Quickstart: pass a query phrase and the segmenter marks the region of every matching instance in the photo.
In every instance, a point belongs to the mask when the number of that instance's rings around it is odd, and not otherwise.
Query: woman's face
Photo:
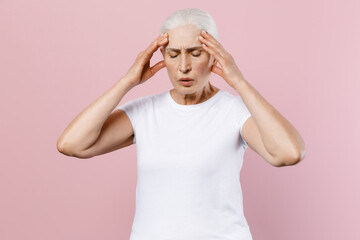
[[[188,94],[201,91],[206,84],[208,83],[211,72],[211,67],[214,62],[214,57],[212,56],[201,47],[201,43],[198,38],[201,31],[196,27],[192,25],[183,25],[185,26],[180,26],[168,32],[168,44],[165,45],[164,49],[160,49],[164,57],[164,61],[168,72],[169,77],[175,89],[185,94]],[[195,80],[185,85],[179,80],[181,78],[191,78]]]

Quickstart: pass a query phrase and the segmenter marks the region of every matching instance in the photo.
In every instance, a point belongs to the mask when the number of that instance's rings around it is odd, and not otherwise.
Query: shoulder
[[[246,109],[246,106],[241,96],[239,95],[234,95],[232,96],[233,100],[233,103],[235,107],[245,107]]]
[[[161,93],[142,96],[135,98],[129,100],[124,103],[121,104],[120,108],[125,107],[142,107],[146,106],[148,107],[155,104],[155,103],[163,101],[165,96],[165,92]]]
[[[222,91],[222,99],[228,103],[232,105],[234,105],[238,104],[238,105],[243,103],[242,99],[240,95],[234,95],[229,92],[225,90],[221,89],[220,91]]]
[[[227,92],[224,93],[226,94],[222,94],[227,98],[229,107],[231,111],[230,111],[236,119],[236,122],[242,124],[251,114],[248,109],[241,96],[237,94],[238,95],[232,95],[231,93]]]

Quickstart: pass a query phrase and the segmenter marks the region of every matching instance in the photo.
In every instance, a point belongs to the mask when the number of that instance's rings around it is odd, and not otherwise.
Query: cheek
[[[193,66],[193,70],[197,72],[198,73],[205,73],[209,72],[209,68],[208,63],[210,62],[203,60],[205,61],[194,62]]]
[[[166,67],[168,72],[171,73],[175,72],[177,68],[175,63],[174,62],[170,60],[171,61],[165,60],[164,63],[165,61],[165,65]]]
[[[167,68],[173,68],[175,65],[173,61],[169,60],[164,60],[165,64]]]

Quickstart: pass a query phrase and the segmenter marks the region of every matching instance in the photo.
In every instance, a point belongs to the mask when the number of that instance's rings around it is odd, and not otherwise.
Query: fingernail
[[[202,30],[203,35],[204,34],[206,34],[208,33],[204,30]]]

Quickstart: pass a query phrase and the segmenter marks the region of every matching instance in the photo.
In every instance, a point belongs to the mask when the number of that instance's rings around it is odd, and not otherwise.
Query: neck
[[[189,93],[184,93],[179,91],[175,89],[170,90],[170,94],[174,100],[176,102],[183,105],[190,105],[197,104],[203,102],[207,100],[217,93],[219,90],[218,88],[212,85],[211,86],[210,80],[205,86],[197,91]]]

